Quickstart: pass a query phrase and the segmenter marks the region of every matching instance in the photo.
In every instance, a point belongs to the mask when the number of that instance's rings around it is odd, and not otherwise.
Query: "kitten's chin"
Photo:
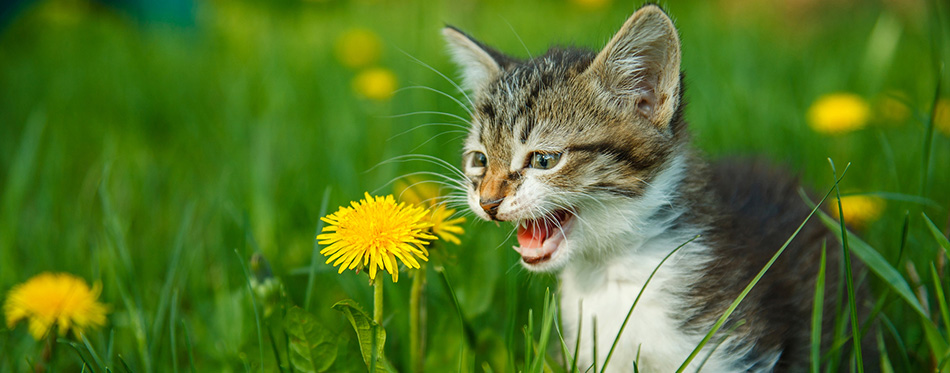
[[[562,267],[560,260],[564,253],[567,242],[567,237],[571,232],[575,218],[573,214],[565,210],[558,210],[539,219],[533,220],[524,220],[518,223],[517,239],[520,245],[513,248],[522,255],[522,264],[529,270],[541,272],[555,271]]]

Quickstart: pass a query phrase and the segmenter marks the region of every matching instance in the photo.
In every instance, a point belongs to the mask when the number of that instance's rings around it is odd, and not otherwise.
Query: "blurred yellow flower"
[[[440,196],[438,185],[432,182],[413,177],[408,177],[394,181],[394,190],[397,197],[400,201],[425,207],[433,205],[435,200]]]
[[[844,217],[845,222],[850,225],[857,228],[861,228],[880,217],[884,209],[885,205],[884,201],[880,198],[858,195],[841,197],[841,207]],[[835,219],[839,219],[837,201],[833,201],[830,208],[832,215]]]
[[[353,79],[353,88],[359,96],[375,100],[384,100],[390,98],[396,89],[396,77],[390,70],[383,68],[372,68],[361,72]]]
[[[381,54],[381,42],[378,36],[372,31],[365,29],[356,28],[344,32],[336,41],[335,48],[337,57],[344,66],[351,68],[360,68],[372,65],[378,60]]]
[[[836,93],[822,96],[812,104],[807,115],[810,126],[817,132],[829,134],[838,134],[853,131],[865,127],[869,118],[870,108],[866,101],[859,96],[849,93]]]
[[[908,100],[905,94],[898,92],[891,92],[880,96],[876,99],[874,104],[875,110],[880,120],[890,124],[903,124],[909,118],[911,113],[910,109],[907,105]]]
[[[428,211],[423,208],[403,203],[397,205],[391,194],[385,197],[374,197],[365,192],[365,198],[358,202],[351,202],[351,207],[342,207],[336,212],[320,219],[328,224],[317,237],[320,245],[329,245],[319,252],[328,257],[326,263],[333,262],[332,266],[339,266],[339,274],[346,269],[362,268],[368,265],[370,279],[375,280],[377,269],[381,268],[391,274],[394,282],[398,281],[398,267],[397,258],[409,268],[420,268],[417,258],[427,262],[428,251],[424,247],[437,238],[427,232],[432,225],[424,219]]]
[[[91,289],[83,279],[67,273],[50,273],[46,272],[35,276],[23,283],[13,287],[9,292],[3,308],[6,315],[7,328],[11,328],[21,320],[27,319],[30,334],[37,340],[43,339],[55,324],[58,328],[58,334],[63,336],[71,329],[76,336],[81,336],[87,328],[101,327],[106,323],[107,307],[97,301],[102,288],[98,283]]]
[[[934,125],[937,129],[945,135],[950,137],[950,99],[940,99],[937,103],[934,114]]]
[[[571,0],[571,2],[579,6],[584,8],[593,10],[594,9],[600,9],[610,4],[610,0]]]
[[[457,210],[447,208],[440,200],[441,195],[437,184],[410,177],[396,181],[394,187],[397,195],[401,201],[420,206],[429,208],[430,212],[426,217],[427,221],[432,224],[431,231],[441,239],[458,245],[462,243],[457,235],[464,234],[464,230],[460,225],[466,221],[465,217],[453,218]]]
[[[456,214],[456,209],[448,209],[442,204],[430,208],[431,214],[428,215],[428,220],[432,225],[431,231],[443,240],[459,245],[461,242],[457,235],[464,234],[464,230],[460,225],[466,221],[465,217],[451,218]]]

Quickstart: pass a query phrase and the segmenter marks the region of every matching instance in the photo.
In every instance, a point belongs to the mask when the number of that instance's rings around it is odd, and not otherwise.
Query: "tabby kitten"
[[[734,299],[810,212],[797,195],[797,182],[765,166],[751,163],[707,164],[692,151],[685,122],[679,36],[670,18],[656,5],[646,5],[634,13],[599,53],[574,48],[551,48],[545,55],[527,60],[517,60],[488,47],[450,26],[442,30],[456,62],[462,67],[465,87],[473,93],[474,114],[462,156],[469,206],[482,219],[515,223],[522,264],[530,271],[559,273],[562,318],[568,342],[575,340],[581,320],[584,325],[579,360],[582,370],[594,363],[601,367],[629,309],[648,276],[666,255],[699,234],[661,267],[643,294],[610,361],[608,371],[631,371],[638,354],[638,369],[648,372],[674,372]],[[687,369],[693,372],[707,355],[703,371],[804,371],[808,363],[810,315],[822,240],[829,245],[829,284],[835,284],[840,260],[834,236],[816,221],[809,222],[721,330],[735,329],[727,337],[722,331]],[[838,295],[828,291],[828,311]],[[596,318],[596,342],[591,330]],[[823,319],[834,320],[830,312]]]

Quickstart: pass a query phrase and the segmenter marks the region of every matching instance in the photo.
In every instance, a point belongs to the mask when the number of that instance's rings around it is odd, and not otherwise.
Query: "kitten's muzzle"
[[[504,198],[488,198],[490,199],[481,198],[479,202],[480,206],[493,220],[497,220],[496,216],[498,209]]]

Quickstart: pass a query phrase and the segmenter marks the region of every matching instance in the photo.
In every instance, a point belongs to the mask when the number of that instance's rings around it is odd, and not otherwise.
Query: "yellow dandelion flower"
[[[398,281],[398,265],[396,257],[409,268],[420,268],[417,258],[427,262],[428,251],[424,247],[437,238],[428,233],[431,223],[426,222],[425,217],[428,211],[423,208],[402,203],[397,205],[391,194],[385,197],[374,197],[365,192],[365,198],[358,202],[351,202],[351,207],[342,207],[336,212],[320,219],[328,224],[317,237],[320,245],[329,245],[319,252],[328,257],[326,263],[333,262],[332,266],[339,266],[339,274],[346,269],[369,267],[369,275],[374,281],[378,267],[390,273],[394,282]]]
[[[384,68],[373,68],[361,72],[353,79],[353,88],[356,93],[363,97],[375,100],[385,100],[391,97],[396,89],[397,84],[395,74],[389,70]]]
[[[886,205],[882,199],[873,197],[857,195],[841,197],[841,207],[844,217],[845,222],[857,228],[861,228],[880,217]],[[839,219],[837,201],[832,201],[831,210],[832,215],[835,219]]]
[[[381,42],[378,36],[372,31],[365,29],[358,28],[349,30],[344,33],[337,39],[335,47],[337,57],[343,65],[353,69],[369,66],[376,62],[379,58],[381,54]]]
[[[457,235],[464,234],[464,230],[460,225],[467,220],[463,217],[453,218],[457,210],[448,208],[439,202],[441,195],[438,186],[434,183],[410,177],[395,182],[394,188],[400,201],[429,208],[430,214],[426,215],[427,221],[432,224],[431,231],[441,239],[458,245],[462,243]]]
[[[950,136],[950,99],[940,99],[937,104],[934,114],[934,127],[941,132],[946,136]]]
[[[868,121],[870,110],[869,106],[865,100],[859,96],[849,93],[836,93],[822,96],[812,104],[807,114],[809,124],[815,131],[828,134],[838,134],[853,131],[865,127]]]
[[[46,272],[33,277],[24,283],[14,286],[9,292],[3,308],[6,315],[7,328],[11,328],[21,320],[27,319],[30,334],[37,340],[43,339],[55,324],[58,328],[59,335],[65,335],[69,329],[77,336],[81,336],[87,328],[101,327],[106,323],[107,307],[97,301],[102,287],[98,284],[90,288],[84,280],[67,273],[50,273]]]

